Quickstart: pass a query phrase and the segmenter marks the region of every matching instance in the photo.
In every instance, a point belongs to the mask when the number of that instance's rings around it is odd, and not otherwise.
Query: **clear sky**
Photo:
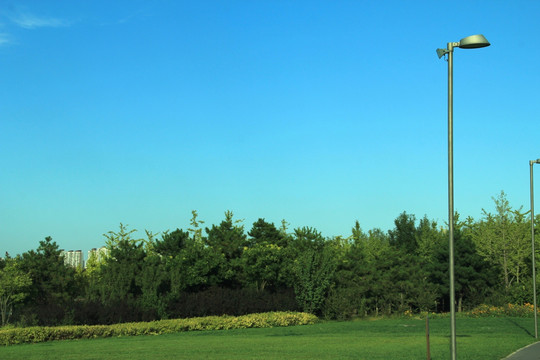
[[[437,58],[436,49],[473,34],[484,34],[493,46],[475,50],[455,49],[454,62],[455,209],[463,215],[480,219],[483,209],[493,210],[492,197],[505,190],[512,206],[529,208],[529,160],[540,157],[539,31],[540,1],[518,1],[279,1],[124,1],[0,0],[0,251],[15,254],[36,248],[43,237],[51,235],[61,248],[86,250],[105,244],[103,234],[126,223],[142,237],[145,229],[155,232],[188,227],[193,209],[208,226],[219,223],[229,209],[249,228],[259,217],[278,224],[284,219],[294,227],[313,226],[325,236],[349,235],[356,219],[365,231],[373,228],[392,229],[394,219],[404,211],[445,224],[447,209],[447,62]]]

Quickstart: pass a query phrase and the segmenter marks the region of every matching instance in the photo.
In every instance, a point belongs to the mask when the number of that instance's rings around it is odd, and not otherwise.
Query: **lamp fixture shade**
[[[479,34],[480,35],[474,35],[466,37],[460,40],[459,44],[459,48],[471,49],[474,48],[480,48],[490,46],[490,44],[487,40],[483,35]]]

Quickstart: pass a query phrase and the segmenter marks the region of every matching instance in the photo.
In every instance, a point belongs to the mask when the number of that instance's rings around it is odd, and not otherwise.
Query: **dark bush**
[[[184,293],[177,299],[170,302],[167,311],[171,318],[182,318],[217,315],[231,315],[236,316],[248,314],[275,311],[295,311],[299,310],[294,293],[291,289],[285,289],[277,292],[259,291],[255,289],[234,289],[218,287],[211,287],[203,291],[192,293]]]
[[[332,289],[329,293],[323,305],[322,314],[326,319],[347,320],[355,316],[364,316],[366,311],[365,304],[365,297],[360,288],[351,287],[353,288],[342,288]]]

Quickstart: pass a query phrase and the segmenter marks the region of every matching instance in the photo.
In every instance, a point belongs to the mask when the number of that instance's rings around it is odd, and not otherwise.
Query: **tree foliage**
[[[454,263],[455,293],[458,311],[462,310],[465,301],[471,306],[479,305],[492,292],[493,288],[496,284],[496,272],[483,257],[479,255],[472,240],[463,229],[463,224],[459,223],[459,218],[455,217],[456,223],[454,229],[454,246],[455,250]],[[440,295],[439,300],[444,309],[447,310],[449,293],[449,275],[448,256],[449,242],[443,242],[439,248],[435,251],[434,260],[429,267],[429,271],[432,281],[437,287]]]
[[[0,270],[0,301],[1,325],[4,326],[8,323],[13,309],[13,305],[17,304],[26,298],[28,289],[32,282],[30,275],[22,270],[18,259],[7,257],[3,262],[2,267]]]
[[[39,246],[36,251],[32,250],[22,254],[20,265],[21,270],[30,275],[32,282],[28,296],[25,300],[25,302],[34,314],[38,314],[39,322],[45,325],[53,325],[61,323],[69,316],[68,310],[71,302],[75,299],[78,294],[79,289],[76,282],[76,273],[75,269],[64,265],[64,259],[58,246],[50,237],[46,237],[44,241],[40,241]]]
[[[104,234],[106,247],[89,258],[85,270],[71,268],[66,265],[57,244],[49,237],[39,243],[37,250],[31,250],[14,260],[8,257],[0,260],[0,279],[3,322],[13,313],[12,319],[24,325],[52,325],[72,323],[91,324],[160,319],[178,316],[197,316],[300,309],[330,318],[344,319],[357,316],[426,311],[447,311],[449,307],[448,234],[446,228],[425,216],[418,221],[414,215],[403,212],[394,220],[394,228],[387,232],[377,228],[364,231],[356,220],[349,236],[324,237],[315,227],[298,227],[289,233],[289,224],[283,220],[279,228],[262,218],[258,219],[246,234],[242,220],[236,220],[230,210],[219,224],[203,228],[197,212],[193,210],[189,228],[163,232],[158,236],[146,230],[146,239],[137,238],[136,231],[121,223],[118,230]],[[531,279],[528,214],[511,206],[502,191],[495,201],[494,213],[485,211],[479,222],[470,217],[462,222],[455,216],[455,287],[458,312],[482,303],[532,302],[532,293],[528,284]]]
[[[500,270],[499,272],[502,276],[501,281],[507,292],[514,283],[522,283],[527,277],[527,270],[530,259],[530,219],[526,219],[526,215],[521,208],[513,209],[510,205],[505,193],[502,190],[497,198],[492,198],[495,204],[495,213],[490,213],[483,209],[483,217],[480,222],[471,225],[472,239],[476,246],[478,253],[484,258]]]
[[[323,246],[322,251],[317,251],[313,248],[307,250],[300,255],[295,264],[295,290],[297,299],[304,312],[314,313],[318,312],[321,308],[327,293],[331,286],[336,266],[334,250],[329,246]]]
[[[414,215],[403,212],[394,220],[395,228],[389,231],[389,236],[390,244],[406,251],[407,252],[412,253],[416,250],[417,246],[416,226],[415,225],[416,219]]]

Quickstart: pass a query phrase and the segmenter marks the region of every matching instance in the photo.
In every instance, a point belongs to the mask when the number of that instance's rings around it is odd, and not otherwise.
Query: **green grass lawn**
[[[413,359],[426,359],[425,320],[380,319],[345,322],[325,322],[314,325],[281,328],[208,331],[149,336],[63,341],[0,347],[0,359],[217,359]],[[457,322],[457,349],[458,359],[501,359],[514,351],[535,341],[533,332],[533,320],[526,318],[459,318]],[[432,319],[430,323],[431,355],[434,360],[450,358],[450,332],[449,319]]]

